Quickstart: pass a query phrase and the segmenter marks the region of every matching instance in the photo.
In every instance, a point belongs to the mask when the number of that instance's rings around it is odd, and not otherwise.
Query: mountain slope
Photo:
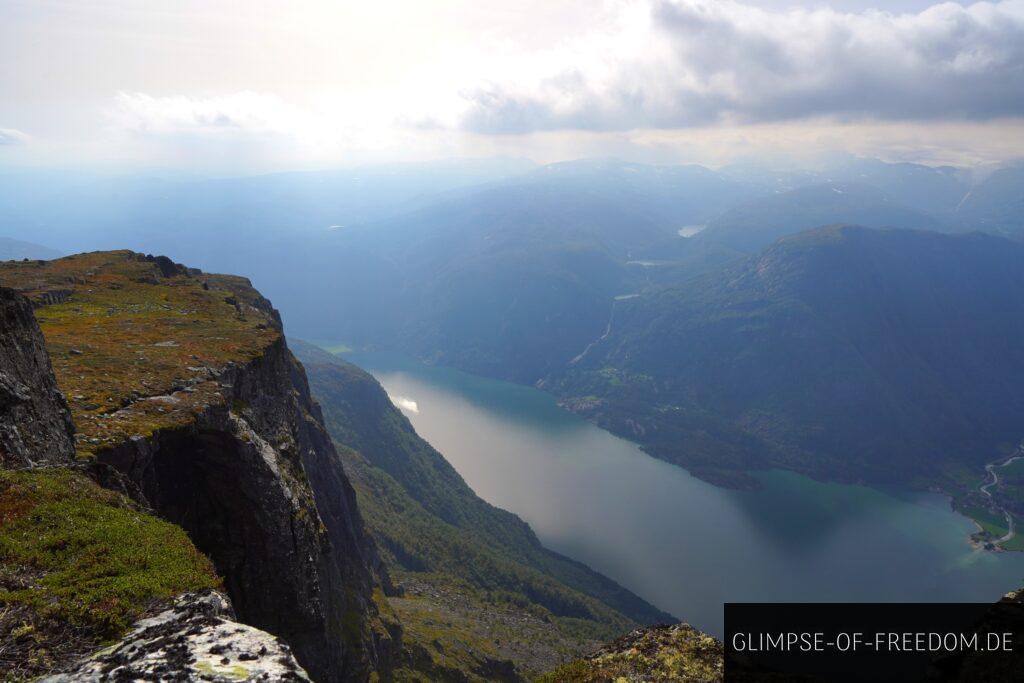
[[[676,284],[756,252],[782,237],[826,225],[854,224],[878,228],[906,228],[947,231],[954,225],[930,214],[907,207],[877,187],[860,182],[824,180],[825,173],[790,178],[798,187],[756,197],[733,206],[706,223],[702,230],[687,238],[674,237],[636,251],[637,257],[660,265],[656,268],[647,268],[642,286]],[[882,163],[881,176],[901,180],[912,189],[922,183],[925,189],[948,178],[945,173],[914,166],[910,172]],[[867,160],[862,161],[875,173],[852,173],[858,177],[873,178],[880,170]],[[776,179],[788,186],[787,177]]]
[[[45,234],[49,242],[76,251],[118,248],[130,248],[162,253],[206,269],[217,268],[222,272],[243,272],[223,269],[230,264],[216,262],[214,245],[225,248],[241,240],[273,245],[283,236],[322,233],[334,224],[350,225],[391,215],[426,196],[518,175],[536,167],[532,162],[512,159],[463,160],[411,164],[378,165],[336,170],[279,173],[218,179],[202,178],[177,178],[21,169],[0,170],[0,232],[31,242]]]
[[[0,237],[0,261],[11,260],[34,259],[51,259],[56,258],[62,255],[59,251],[44,246],[7,237]]]
[[[935,219],[901,205],[880,189],[865,184],[844,182],[831,182],[794,189],[787,192],[751,200],[727,211],[710,222],[706,228],[692,239],[696,243],[712,242],[746,253],[753,253],[781,237],[824,225],[845,223],[879,228],[884,227],[922,229],[936,229],[940,226]]]
[[[341,232],[328,242],[312,244],[294,258],[297,269],[320,274],[317,286],[328,292],[361,292],[356,296],[330,299],[331,315],[326,317],[293,282],[269,284],[289,291],[284,297],[298,328],[315,337],[341,339],[354,343],[387,343],[442,363],[457,365],[477,372],[531,382],[570,358],[604,322],[612,296],[619,293],[629,247],[658,240],[664,233],[658,225],[626,208],[583,191],[531,185],[488,190],[454,202],[437,205],[391,221]]]
[[[971,190],[955,210],[954,216],[962,223],[965,229],[981,230],[1018,238],[1024,237],[1024,165],[1018,165],[997,170]]]
[[[307,369],[314,394],[323,407],[327,426],[345,454],[348,469],[355,479],[360,506],[398,584],[415,593],[463,593],[490,605],[512,604],[524,610],[526,623],[540,614],[550,621],[547,636],[505,634],[506,656],[534,673],[636,623],[660,622],[671,618],[588,567],[544,548],[527,524],[513,514],[494,507],[477,497],[449,463],[419,436],[376,381],[369,374],[317,348],[293,340],[292,344]],[[414,639],[418,628],[401,601],[392,601],[401,614],[409,637]],[[424,584],[433,586],[428,592],[416,588]],[[557,652],[545,652],[558,642]]]
[[[389,219],[335,230],[330,236],[285,248],[273,268],[261,282],[289,314],[289,324],[306,337],[397,347],[414,355],[482,374],[531,383],[569,360],[604,327],[613,297],[631,289],[637,274],[627,264],[636,252],[666,239],[678,239],[678,229],[709,217],[739,199],[755,195],[757,190],[700,167],[652,166],[611,161],[583,161],[548,165],[517,178],[436,196],[431,203]],[[328,298],[331,315],[323,315],[324,300],[310,298],[309,290],[358,294]]]
[[[760,185],[775,191],[786,192],[800,187],[832,183],[857,183],[872,186],[883,190],[901,205],[929,214],[945,213],[955,208],[970,187],[971,175],[967,169],[948,166],[937,167],[905,162],[890,163],[874,158],[838,155],[801,168],[790,166],[774,166],[750,162],[733,163],[718,170],[725,176],[739,181]]]
[[[652,454],[714,477],[724,471],[781,466],[829,478],[909,481],[934,480],[949,468],[979,467],[1022,436],[1019,419],[1024,403],[1018,388],[1024,380],[1024,348],[1018,342],[1024,330],[1024,245],[985,235],[950,236],[925,232],[833,227],[788,237],[750,258],[687,283],[619,303],[613,330],[576,364],[545,384],[570,406],[616,432],[641,442]]]

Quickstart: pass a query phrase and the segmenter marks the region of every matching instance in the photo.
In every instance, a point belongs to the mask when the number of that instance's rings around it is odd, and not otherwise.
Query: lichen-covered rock
[[[696,683],[717,682],[723,680],[723,646],[720,641],[685,624],[674,624],[637,629],[605,646],[590,656],[567,664],[539,678],[537,683],[604,683],[610,681],[618,683],[659,683],[665,681],[678,681]]]
[[[129,633],[115,644],[83,660],[67,672],[44,678],[49,683],[120,681],[184,681],[199,680],[219,682],[260,681],[309,681],[307,674],[296,661],[288,645],[278,638],[258,629],[236,622],[229,600],[217,591],[181,595],[169,609],[135,623]]]
[[[15,291],[0,286],[0,467],[8,468],[70,463],[74,455],[73,428],[67,405],[56,384],[41,332],[33,314],[30,302]]]

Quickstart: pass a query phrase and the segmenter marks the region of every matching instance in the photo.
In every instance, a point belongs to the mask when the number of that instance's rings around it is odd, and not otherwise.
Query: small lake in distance
[[[1024,586],[1024,553],[992,553],[973,550],[966,542],[975,525],[952,511],[943,495],[911,492],[883,492],[863,487],[817,482],[793,473],[774,471],[759,475],[765,487],[757,492],[721,489],[694,478],[684,470],[647,456],[637,447],[558,407],[551,396],[535,389],[432,366],[386,353],[346,353],[341,356],[373,373],[423,437],[439,450],[482,498],[525,519],[546,546],[585,563],[680,619],[721,636],[723,602],[995,601],[1006,592]]]

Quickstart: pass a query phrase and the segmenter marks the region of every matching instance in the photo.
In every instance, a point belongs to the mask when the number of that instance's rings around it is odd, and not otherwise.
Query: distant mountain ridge
[[[954,210],[956,218],[960,220],[965,229],[972,228],[1018,238],[1024,238],[1024,164],[998,169],[976,186],[971,189]]]
[[[714,477],[714,472],[783,466],[828,478],[904,482],[941,475],[950,467],[978,467],[1022,436],[1019,418],[1024,404],[1019,388],[1024,382],[1024,293],[1024,245],[984,234],[952,236],[926,232],[837,226],[786,237],[752,257],[678,286],[659,289],[619,303],[612,328],[580,361],[545,382],[567,405],[615,432],[640,442],[652,454]]]
[[[39,259],[48,260],[60,257],[62,254],[57,250],[37,244],[0,236],[0,261],[30,259]]]
[[[847,182],[826,182],[747,201],[727,211],[708,223],[707,228],[690,239],[697,243],[711,241],[738,251],[752,253],[782,237],[825,225],[844,223],[876,228],[889,227],[936,230],[943,227],[937,219],[901,205],[884,191],[869,185]]]
[[[685,274],[705,271],[732,260],[755,253],[780,238],[826,225],[851,224],[874,228],[901,228],[949,232],[955,229],[955,223],[902,205],[890,195],[874,186],[856,182],[842,182],[828,181],[754,198],[734,206],[707,223],[701,231],[686,239],[666,240],[639,253],[646,257],[666,259],[674,262],[675,269],[657,278],[664,283]]]
[[[964,231],[980,228],[1009,236],[1021,232],[1013,222],[1022,184],[1010,167],[976,184],[967,170],[848,157],[802,169],[738,163],[715,170],[695,165],[643,164],[607,159],[586,159],[538,166],[517,160],[473,160],[210,180],[171,181],[154,178],[56,178],[52,197],[40,189],[40,178],[1,174],[8,186],[0,188],[0,227],[19,237],[30,231],[62,245],[61,234],[88,249],[115,242],[170,255],[212,271],[246,273],[278,304],[290,329],[302,336],[389,348],[484,375],[530,384],[558,370],[604,330],[617,297],[681,282],[751,254],[785,235],[829,224],[850,223],[879,227]]]

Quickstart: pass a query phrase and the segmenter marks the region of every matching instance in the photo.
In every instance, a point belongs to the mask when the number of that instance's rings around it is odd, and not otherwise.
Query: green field
[[[999,538],[1005,535],[1008,531],[1005,518],[986,509],[975,507],[964,507],[960,512],[974,521],[994,538]],[[1024,551],[1024,537],[1018,528],[1018,533],[1010,541],[998,545],[1008,551]],[[1017,527],[1021,524],[1021,520],[1014,518]]]
[[[1007,551],[1024,551],[1024,538],[1019,531],[1010,541],[999,545]],[[1016,525],[1019,527],[1021,520],[1015,520]]]
[[[986,509],[978,507],[963,507],[960,512],[974,521],[984,530],[991,534],[993,538],[998,538],[1006,534],[1008,530],[1005,519],[1002,515],[995,514]]]

